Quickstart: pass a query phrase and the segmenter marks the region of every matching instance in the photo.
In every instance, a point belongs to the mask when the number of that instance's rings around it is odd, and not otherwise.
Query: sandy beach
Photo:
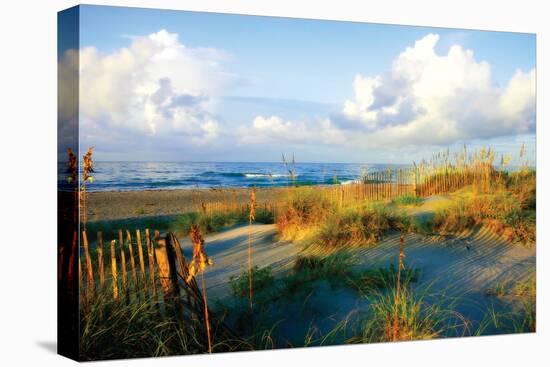
[[[87,194],[88,220],[93,221],[132,218],[147,216],[174,215],[197,210],[203,202],[208,203],[219,202],[243,204],[249,202],[251,188],[235,188],[233,189],[187,189],[165,190],[117,191],[91,192]],[[285,192],[286,188],[257,188],[257,202],[261,204],[274,201]]]

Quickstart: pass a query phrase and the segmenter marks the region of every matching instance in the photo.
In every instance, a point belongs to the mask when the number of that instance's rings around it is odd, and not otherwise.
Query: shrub
[[[523,209],[522,204],[516,196],[505,194],[478,197],[465,201],[461,201],[451,207],[437,213],[432,221],[432,226],[435,231],[442,233],[457,233],[471,228],[477,225],[485,225],[495,233],[502,236],[511,241],[525,244],[529,246],[534,244],[536,240],[536,229],[535,210]]]
[[[463,231],[476,225],[476,219],[470,215],[464,202],[461,202],[452,207],[436,213],[432,221],[432,226],[435,231],[443,233],[454,233]]]
[[[509,240],[526,244],[527,245],[534,245],[536,241],[536,226],[535,211],[525,211],[515,210],[508,213],[504,216],[504,223],[509,227],[511,232],[508,236]]]
[[[327,247],[334,248],[349,245],[367,245],[377,243],[384,232],[390,228],[389,220],[386,216],[382,215],[378,212],[368,212],[360,213],[355,211],[351,211],[337,216],[333,216],[321,229],[315,241],[316,244]]]
[[[409,217],[399,215],[382,207],[374,207],[363,209],[353,209],[343,212],[336,213],[330,217],[327,221],[321,228],[314,241],[315,244],[325,247],[332,248],[336,248],[346,246],[369,245],[377,243],[386,232],[392,229],[407,232],[411,231],[414,226]]]
[[[298,188],[292,194],[286,207],[277,219],[277,228],[283,239],[291,240],[303,238],[313,227],[326,221],[330,215],[335,211],[335,206],[322,195],[311,188]]]

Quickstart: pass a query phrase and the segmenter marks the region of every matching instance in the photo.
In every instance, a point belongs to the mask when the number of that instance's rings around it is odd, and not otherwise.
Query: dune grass
[[[330,215],[336,211],[336,206],[323,195],[314,189],[305,187],[300,187],[289,192],[289,196],[285,207],[282,212],[278,214],[276,222],[279,233],[284,240],[299,240],[304,238],[314,232],[317,227],[328,219]]]
[[[207,352],[207,346],[200,336],[203,326],[197,322],[184,324],[174,318],[161,313],[161,304],[155,299],[150,299],[143,301],[134,300],[128,303],[123,301],[115,302],[110,294],[100,294],[90,306],[81,309],[80,340],[80,359],[85,360],[96,360],[122,358],[130,358],[203,353]],[[219,348],[227,352],[228,345]]]
[[[287,205],[282,212],[278,215],[276,221],[278,231],[282,240],[300,241],[312,245],[316,245],[329,249],[339,249],[351,246],[371,245],[377,243],[383,235],[392,230],[410,232],[414,230],[415,224],[412,218],[388,207],[382,203],[360,203],[348,208],[339,208],[332,202],[320,193],[308,188],[298,188],[290,194]]]
[[[452,309],[452,305],[445,306],[442,301],[431,303],[427,300],[430,295],[429,288],[415,292],[411,287],[404,285],[396,292],[395,286],[387,290],[376,291],[373,295],[365,295],[369,305],[369,309],[364,316],[354,327],[357,331],[355,336],[349,339],[349,343],[364,343],[431,339],[456,335],[464,332],[465,321],[463,317]],[[394,340],[393,329],[397,325],[396,340]],[[395,323],[396,299],[397,301],[397,324]]]
[[[499,313],[490,307],[487,311],[487,315],[481,323],[480,332],[483,332],[486,328],[491,327],[510,333],[536,332],[536,274],[534,269],[531,269],[526,276],[518,280],[512,279],[497,284],[486,292],[487,296],[501,298],[506,298],[516,302],[518,308],[512,312],[504,313]]]
[[[119,229],[130,230],[132,234],[138,229],[143,230],[148,227],[151,230],[158,230],[161,232],[172,232],[179,237],[183,237],[188,235],[193,224],[197,225],[202,233],[210,233],[217,232],[235,225],[248,223],[249,219],[249,212],[246,210],[237,210],[233,211],[208,213],[192,212],[175,215],[151,216],[147,216],[123,219],[88,222],[87,227],[88,236],[90,243],[97,240],[96,233],[102,230],[104,238],[117,238]],[[266,224],[274,223],[274,213],[259,207],[256,211],[255,222]]]
[[[536,240],[536,212],[532,206],[531,199],[534,195],[534,190],[526,190],[522,195],[510,190],[500,191],[492,194],[476,195],[458,200],[451,206],[436,213],[431,224],[435,233],[452,234],[457,233],[480,226],[486,226],[494,232],[512,242],[519,243],[529,246],[534,245]]]
[[[394,264],[389,264],[391,265],[387,268],[367,269],[360,272],[356,273],[354,277],[349,279],[351,285],[357,288],[361,294],[368,294],[376,290],[396,288],[397,270]],[[420,268],[413,268],[405,266],[401,271],[401,281],[405,284],[409,284],[417,282],[419,279],[421,272]]]
[[[423,199],[419,197],[414,195],[404,195],[399,197],[392,199],[392,203],[396,205],[405,206],[416,206],[421,204]]]
[[[313,244],[326,248],[335,249],[350,246],[356,246],[371,245],[379,242],[383,235],[391,231],[411,232],[414,228],[414,224],[411,218],[381,205],[366,205],[336,212],[320,225],[318,231],[312,240]]]
[[[261,292],[265,289],[273,285],[275,280],[272,273],[272,269],[270,266],[261,268],[254,266],[251,270],[251,275],[247,269],[245,269],[237,276],[234,275],[229,278],[229,283],[233,295],[239,297],[247,297],[249,294],[249,289],[250,285],[249,282],[252,277],[252,286],[255,292]]]

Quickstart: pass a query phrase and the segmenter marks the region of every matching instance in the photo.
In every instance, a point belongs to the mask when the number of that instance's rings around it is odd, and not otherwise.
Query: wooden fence
[[[174,305],[178,307],[185,305],[194,310],[202,312],[202,294],[194,278],[187,279],[188,271],[188,265],[180,244],[176,236],[170,233],[163,236],[157,231],[152,235],[148,228],[143,231],[138,229],[134,232],[119,230],[117,238],[109,240],[105,243],[103,233],[97,232],[97,242],[92,248],[88,241],[88,235],[86,231],[82,231],[82,249],[79,261],[80,293],[84,307],[98,298],[107,296],[117,302],[150,301],[157,302],[163,302],[167,305]]]
[[[353,183],[316,186],[316,190],[328,199],[341,207],[350,206],[362,201],[372,201],[389,200],[405,196],[427,197],[433,195],[447,194],[469,185],[477,185],[486,191],[497,181],[496,178],[501,177],[501,173],[488,165],[463,167],[459,169],[454,167],[433,169],[425,168],[408,168],[390,169],[368,173]],[[248,204],[233,200],[229,194],[225,200],[202,201],[196,205],[194,210],[201,213],[210,214],[218,212],[239,211],[248,212],[249,208]],[[285,205],[284,200],[262,199],[261,192],[258,193],[258,208],[276,214],[279,209]],[[281,190],[281,193],[290,192],[298,188],[290,186]]]

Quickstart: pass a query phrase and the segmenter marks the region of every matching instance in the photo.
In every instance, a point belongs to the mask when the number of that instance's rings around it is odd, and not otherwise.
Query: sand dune
[[[239,275],[241,271],[247,267],[247,257],[249,234],[253,251],[253,264],[261,267],[272,266],[275,274],[285,270],[291,265],[295,257],[300,251],[300,247],[294,244],[286,242],[278,242],[276,238],[276,230],[275,225],[260,225],[256,224],[251,226],[240,226],[223,232],[210,235],[206,237],[206,250],[209,256],[213,259],[214,263],[206,272],[207,289],[210,296],[221,298],[229,295],[229,276]],[[180,239],[186,257],[189,258],[193,255],[189,238]]]
[[[486,296],[486,291],[501,282],[520,279],[535,267],[535,249],[509,243],[495,235],[486,228],[453,237],[426,236],[415,234],[405,235],[405,259],[407,266],[421,268],[421,275],[416,287],[430,287],[430,293],[434,298],[447,297],[455,302],[454,309],[470,320],[481,320],[490,302],[498,308],[511,306],[502,304],[503,300],[496,300]],[[252,233],[253,264],[261,267],[272,265],[276,276],[291,268],[294,258],[302,251],[309,254],[322,253],[320,249],[304,249],[300,245],[277,241],[275,225],[253,225],[234,228],[224,232],[206,236],[207,251],[216,263],[206,271],[206,279],[209,295],[216,298],[223,298],[230,295],[228,281],[230,276],[239,274],[247,262],[247,244],[249,233]],[[399,250],[399,234],[390,234],[374,246],[351,249],[352,253],[357,260],[359,268],[371,268],[384,267],[397,262]],[[344,310],[341,305],[326,305],[327,310],[342,309],[343,314],[361,306],[360,298],[351,299],[349,293],[346,300],[349,304]],[[189,240],[183,239],[182,243],[186,256],[192,255]],[[335,290],[325,289],[326,295],[333,294]],[[333,302],[337,302],[338,297],[325,297]]]

